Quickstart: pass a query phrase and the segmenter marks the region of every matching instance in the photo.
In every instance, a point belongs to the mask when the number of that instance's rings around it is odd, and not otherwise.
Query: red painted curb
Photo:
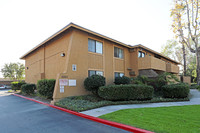
[[[136,133],[155,133],[153,132],[142,129],[137,128],[130,126],[119,123],[106,120],[91,116],[80,113],[73,111],[63,108],[53,105],[41,102],[42,101],[38,101],[34,99],[23,96],[16,94],[12,94],[12,95],[20,97],[28,100],[33,101],[37,103],[39,103],[53,108],[66,112],[80,117],[91,120],[97,122],[111,126],[115,127],[128,131]]]

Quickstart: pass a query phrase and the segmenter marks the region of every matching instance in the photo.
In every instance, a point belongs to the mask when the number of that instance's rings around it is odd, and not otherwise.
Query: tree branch
[[[189,33],[192,39],[193,39],[193,38],[190,25],[190,16],[188,4],[188,1],[186,0],[186,4],[187,10],[186,8],[187,12],[187,16],[188,22],[188,27]]]
[[[185,38],[181,39],[183,40],[182,44],[183,42],[189,49],[192,53],[196,53],[196,49],[195,51],[191,46],[189,39],[190,38]],[[187,41],[186,42],[186,40],[187,40]]]

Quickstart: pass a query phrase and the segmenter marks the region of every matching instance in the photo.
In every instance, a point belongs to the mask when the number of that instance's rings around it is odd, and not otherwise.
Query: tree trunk
[[[186,76],[186,59],[185,46],[186,45],[182,44],[183,56],[183,75]]]
[[[197,60],[196,59],[197,67],[197,71],[196,69],[197,77],[197,84],[200,85],[200,48],[199,46],[196,52],[196,56]]]

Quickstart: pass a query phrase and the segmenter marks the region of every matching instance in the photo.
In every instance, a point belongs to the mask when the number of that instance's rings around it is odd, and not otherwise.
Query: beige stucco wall
[[[179,72],[179,67],[178,66],[171,63],[166,63],[166,71],[172,73],[178,74]]]
[[[190,86],[191,82],[191,77],[189,76],[183,76],[183,81],[184,83],[188,83]]]
[[[67,49],[69,42],[69,38],[71,33],[65,33],[67,34],[62,34],[64,35],[60,37],[55,39],[49,43],[48,43],[25,58],[25,66],[26,70],[25,71],[26,75],[25,80],[27,83],[37,83],[37,81],[44,78],[51,79],[55,79],[58,73],[60,73],[64,71],[66,60],[66,56],[64,57],[60,57],[61,53],[67,53]]]
[[[26,57],[25,62],[25,72],[26,76],[25,77],[25,81],[29,83],[37,83],[37,80],[41,79],[41,74],[44,73],[44,49],[43,47],[39,49],[30,55],[31,56]]]
[[[56,85],[54,93],[54,99],[57,100],[64,97],[78,95],[82,95],[90,93],[84,89],[84,81],[87,76],[88,78],[88,70],[92,70],[103,71],[104,75],[106,79],[106,84],[113,84],[114,80],[114,72],[120,72],[124,73],[127,77],[129,73],[128,70],[124,67],[130,67],[130,56],[129,52],[127,48],[121,47],[124,51],[124,59],[119,59],[114,57],[114,46],[117,46],[112,43],[108,41],[106,41],[102,39],[96,38],[93,36],[88,35],[87,33],[76,30],[75,29],[71,35],[72,40],[67,49],[68,49],[69,53],[67,55],[66,64],[67,64],[65,73],[61,73],[61,74],[57,76],[57,81],[64,75],[69,79],[76,79],[76,86],[73,87],[69,86],[65,86],[65,91],[67,92],[61,93],[60,92],[59,83]],[[88,52],[88,38],[91,38],[95,40],[99,41],[103,43],[103,54],[99,54],[90,52]],[[77,71],[72,71],[72,64],[75,64],[77,67]],[[127,60],[126,62],[124,61]]]

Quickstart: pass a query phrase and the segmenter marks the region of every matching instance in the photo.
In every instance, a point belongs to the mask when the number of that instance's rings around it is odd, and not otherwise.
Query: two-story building
[[[56,83],[53,97],[55,101],[67,96],[82,95],[89,93],[84,89],[84,85],[83,83],[86,77],[96,74],[103,75],[106,79],[106,84],[113,84],[115,77],[122,76],[134,77],[140,75],[145,75],[149,77],[156,77],[160,73],[165,72],[169,72],[175,74],[179,74],[179,67],[177,66],[179,63],[161,54],[142,45],[131,46],[118,41],[95,32],[72,23],[71,23],[47,39],[24,55],[20,58],[25,60],[25,75],[26,73],[25,81],[29,83],[37,83],[38,80],[46,78],[47,79],[56,79]]]

